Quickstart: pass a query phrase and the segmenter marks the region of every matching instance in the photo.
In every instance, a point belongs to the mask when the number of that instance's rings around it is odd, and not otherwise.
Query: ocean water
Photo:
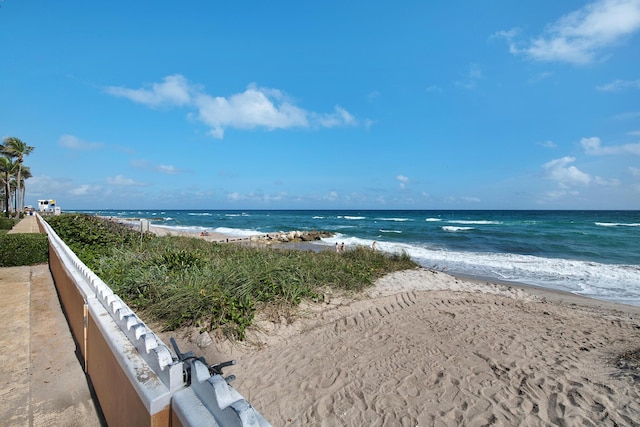
[[[392,252],[406,251],[418,264],[455,274],[467,275],[506,282],[522,283],[566,291],[590,297],[640,306],[640,211],[440,211],[364,210],[360,211],[300,210],[242,211],[146,210],[120,211],[83,211],[104,216],[151,219],[153,225],[197,232],[207,230],[238,236],[296,230],[322,230],[337,233],[317,244],[330,246],[344,242],[346,246],[361,245],[370,246],[375,240],[377,250]]]

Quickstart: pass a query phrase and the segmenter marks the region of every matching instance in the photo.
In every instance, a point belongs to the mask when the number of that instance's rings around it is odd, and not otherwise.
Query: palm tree
[[[4,206],[6,217],[10,217],[9,211],[10,201],[9,203],[10,191],[10,173],[13,167],[13,163],[8,157],[2,156],[0,158],[0,173],[3,175],[0,179],[0,183],[2,184],[4,196]],[[0,145],[0,152],[2,152],[3,145]]]
[[[30,168],[29,166],[22,166],[21,175],[21,179],[19,185],[21,193],[20,198],[22,202],[22,204],[20,212],[24,212],[24,205],[26,192],[25,181],[33,176],[31,173]]]
[[[15,178],[18,168],[18,163],[12,160],[12,156],[6,153],[4,144],[0,144],[0,183],[3,187],[2,192],[4,196],[4,204],[3,202],[6,217],[9,217],[12,210],[12,185],[15,184]]]
[[[24,156],[29,155],[35,148],[26,144],[26,143],[15,137],[6,137],[4,140],[4,148],[3,150],[5,154],[17,159],[18,165],[18,171],[16,179],[17,187],[17,203],[16,214],[18,215],[23,209],[24,202],[20,196],[21,191],[20,190],[22,166],[24,160]]]

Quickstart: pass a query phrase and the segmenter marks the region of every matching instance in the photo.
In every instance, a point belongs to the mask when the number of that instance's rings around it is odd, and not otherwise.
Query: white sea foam
[[[393,218],[376,218],[376,220],[383,221],[389,221],[400,222],[413,221],[412,219],[408,218],[395,218],[391,217]]]
[[[517,283],[528,284],[570,292],[590,297],[621,302],[628,304],[640,306],[640,265],[622,265],[610,264],[502,253],[465,252],[441,250],[409,244],[378,241],[375,246],[378,250],[394,253],[406,252],[413,259],[424,267],[433,268],[454,274],[462,274]],[[345,242],[348,247],[359,245],[370,247],[374,240],[337,235],[323,240],[327,243]]]
[[[455,224],[480,225],[490,225],[501,224],[501,222],[500,221],[480,220],[450,220],[447,222]]]
[[[620,226],[625,227],[636,227],[640,226],[640,223],[609,223],[599,222],[595,222],[595,225],[607,227],[616,227]]]
[[[438,222],[443,220],[439,218],[438,218],[426,218],[425,221],[428,222]]]
[[[403,232],[400,230],[392,230],[380,229],[379,231],[383,233],[396,233],[400,234]]]
[[[443,225],[442,230],[450,232],[467,231],[475,229],[472,227],[466,227],[448,226],[444,226]]]
[[[208,212],[205,212],[201,213],[188,213],[189,216],[212,216],[212,214]]]
[[[326,217],[322,216],[313,216],[312,219],[323,219]]]
[[[366,217],[362,216],[348,216],[344,215],[346,216],[338,216],[338,218],[341,218],[349,220],[359,220],[366,219]]]
[[[249,229],[243,229],[223,227],[217,227],[212,231],[219,233],[231,236],[240,237],[246,237],[256,235],[261,235],[266,233],[255,230]]]
[[[206,229],[206,227],[194,226],[189,226],[167,225],[159,225],[153,224],[154,227],[161,228],[166,230],[170,232],[172,231],[181,232],[185,232],[194,233],[202,231]]]

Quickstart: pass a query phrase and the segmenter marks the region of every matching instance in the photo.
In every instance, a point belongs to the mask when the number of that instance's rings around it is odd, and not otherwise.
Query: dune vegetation
[[[56,232],[79,257],[90,268],[142,317],[154,322],[160,322],[167,331],[186,326],[196,326],[208,331],[216,330],[231,338],[243,339],[247,327],[251,325],[257,310],[273,307],[293,307],[306,299],[321,301],[326,290],[359,291],[373,284],[376,279],[390,272],[417,266],[407,254],[389,254],[358,246],[341,254],[331,250],[311,251],[208,242],[192,237],[167,236],[159,237],[147,232],[143,234],[119,223],[94,216],[74,214],[46,218]]]

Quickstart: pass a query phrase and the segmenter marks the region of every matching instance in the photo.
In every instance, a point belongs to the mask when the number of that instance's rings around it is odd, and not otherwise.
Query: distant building
[[[52,199],[48,199],[44,200],[38,200],[38,211],[42,213],[57,214],[55,215],[60,214],[60,207],[56,207],[56,201]]]

